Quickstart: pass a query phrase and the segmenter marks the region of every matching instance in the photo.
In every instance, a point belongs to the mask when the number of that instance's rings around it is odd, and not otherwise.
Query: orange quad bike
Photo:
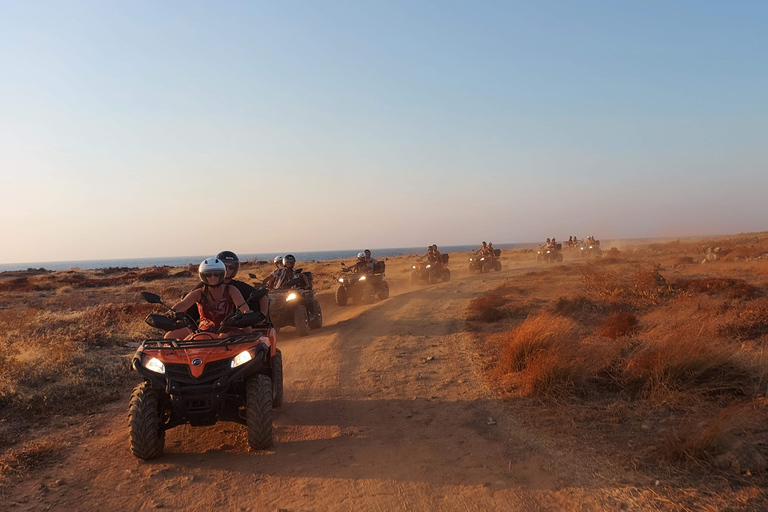
[[[199,331],[195,320],[183,313],[177,313],[174,318],[159,314],[150,314],[145,321],[150,325],[167,332],[187,326],[193,332],[185,340],[163,339],[148,339],[142,342],[132,359],[131,368],[143,376],[143,381],[134,388],[129,407],[130,450],[139,459],[152,459],[163,453],[166,430],[179,425],[206,426],[221,421],[235,421],[246,425],[248,444],[256,450],[267,449],[272,443],[272,409],[281,406],[283,399],[283,375],[281,351],[276,348],[275,331],[260,312],[242,313],[237,311],[224,319],[218,332]],[[168,307],[156,294],[141,292],[142,297],[148,302]],[[252,333],[241,333],[237,330],[252,327]],[[224,333],[220,331],[233,329],[237,332]]]

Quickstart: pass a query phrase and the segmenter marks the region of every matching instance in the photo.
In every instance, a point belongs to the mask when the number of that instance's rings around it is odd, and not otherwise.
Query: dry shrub
[[[42,467],[56,460],[61,454],[63,446],[51,440],[42,440],[25,443],[19,450],[9,450],[0,457],[0,477],[5,477],[23,475],[32,469]]]
[[[467,308],[470,313],[469,319],[485,322],[494,322],[502,319],[507,315],[503,307],[507,300],[503,297],[494,293],[489,293],[471,300]]]
[[[759,295],[760,289],[752,285],[741,279],[717,277],[706,277],[702,278],[679,278],[674,281],[674,285],[680,290],[695,293],[704,293],[712,295],[720,294],[730,299],[750,299]]]
[[[628,358],[625,374],[627,389],[634,394],[649,394],[658,388],[672,390],[686,390],[698,387],[705,392],[720,393],[745,394],[751,391],[750,381],[752,376],[736,356],[738,348],[713,340],[679,335],[664,341],[652,341],[640,343]]]
[[[692,421],[684,423],[666,435],[657,445],[657,452],[662,459],[674,462],[699,465],[703,463],[713,464],[723,469],[729,469],[740,473],[741,471],[761,472],[768,470],[768,462],[757,448],[739,439],[755,433],[765,434],[768,429],[768,405],[765,399],[759,399],[743,404],[736,404],[726,408],[707,421]]]
[[[638,320],[634,314],[627,312],[614,312],[604,319],[600,326],[598,327],[597,334],[608,338],[616,339],[620,337],[635,334],[638,324]]]
[[[615,247],[611,247],[605,254],[605,257],[610,258],[616,258],[620,257],[622,253],[619,249]]]

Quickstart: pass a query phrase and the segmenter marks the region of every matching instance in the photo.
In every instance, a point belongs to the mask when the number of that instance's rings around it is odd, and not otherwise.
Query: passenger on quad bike
[[[370,251],[358,253],[357,260],[353,265],[347,266],[342,262],[342,274],[338,279],[339,285],[335,294],[336,303],[340,306],[346,306],[349,299],[359,300],[365,303],[372,303],[377,295],[383,300],[389,297],[389,284],[384,280],[385,274],[385,262],[379,262],[370,256]]]
[[[369,249],[365,249],[363,253],[364,253],[366,262],[367,262],[369,267],[373,270],[378,262],[379,261],[371,256],[371,252]]]
[[[199,316],[198,327],[200,331],[216,331],[227,316],[239,309],[243,313],[248,313],[252,311],[241,293],[236,287],[230,284],[225,284],[226,268],[225,263],[217,258],[208,258],[199,265],[198,273],[203,286],[194,289],[172,308],[176,315],[176,320],[186,316],[184,312],[196,303]],[[165,333],[165,339],[183,339],[194,333],[189,327],[182,327]]]
[[[278,267],[271,275],[266,278],[265,285],[271,289],[275,290],[283,287],[292,281],[296,278],[301,279],[305,288],[311,288],[309,281],[306,275],[302,273],[294,271],[294,268],[296,260],[294,256],[288,253],[282,260],[282,266]]]
[[[283,257],[284,256],[277,255],[273,260],[273,262],[276,268],[281,268],[283,265],[283,261],[282,263]]]
[[[259,311],[266,316],[268,315],[268,304],[267,289],[260,289],[258,295],[253,295],[256,290],[253,286],[245,282],[234,279],[239,269],[239,259],[235,253],[231,251],[222,251],[215,257],[224,262],[226,269],[226,275],[224,283],[233,285],[238,289],[243,297],[247,299],[249,305],[253,311]],[[198,318],[196,308],[194,306],[187,311],[196,321]],[[197,284],[196,288],[201,288],[204,284],[201,282]]]

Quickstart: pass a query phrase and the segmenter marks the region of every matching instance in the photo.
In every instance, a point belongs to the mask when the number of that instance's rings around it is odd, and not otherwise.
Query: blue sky
[[[0,2],[0,237],[7,241],[0,262],[202,254],[227,249],[250,252],[471,243],[483,239],[512,242],[591,234],[603,238],[715,234],[768,229],[768,148],[768,4],[761,2],[197,2]]]

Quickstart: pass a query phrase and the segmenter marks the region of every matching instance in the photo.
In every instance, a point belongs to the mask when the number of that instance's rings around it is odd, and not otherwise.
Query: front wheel
[[[301,337],[307,336],[309,333],[308,314],[305,306],[300,304],[295,307],[294,312],[294,325],[296,329],[297,335]]]
[[[482,272],[485,273],[489,273],[491,270],[491,264],[489,261],[485,261],[482,265]]]
[[[556,257],[555,256],[557,262],[562,262],[563,260],[563,255],[561,254],[557,254]]]
[[[438,281],[438,274],[436,270],[432,269],[430,271],[428,275],[428,280],[429,284],[436,284]]]
[[[473,273],[475,269],[473,264],[470,263],[468,266],[468,269],[469,273]]]
[[[387,282],[383,280],[380,284],[380,288],[378,292],[378,296],[380,300],[384,300],[388,298],[389,296],[389,287]]]
[[[411,273],[410,281],[412,285],[415,285],[419,283],[420,279],[419,273],[415,270]]]
[[[161,421],[160,396],[160,391],[152,388],[151,383],[145,381],[135,387],[130,400],[129,413],[130,448],[133,455],[141,459],[151,459],[160,455],[164,448],[165,432]]]
[[[323,321],[321,307],[318,301],[313,300],[313,308],[315,315],[313,319],[309,320],[309,327],[313,329],[317,329],[321,327]]]
[[[267,448],[273,443],[272,428],[272,386],[271,379],[264,375],[257,375],[248,381],[246,389],[246,419],[248,435],[248,443],[253,449],[262,450]]]
[[[348,294],[346,288],[343,286],[339,286],[336,291],[335,296],[335,300],[338,306],[346,306],[348,299]]]
[[[502,270],[502,267],[500,261],[499,262],[498,260],[494,262],[494,270],[498,272]]]
[[[271,370],[272,379],[271,377],[272,389],[272,408],[278,408],[282,405],[284,393],[283,380],[283,368],[282,355],[280,350],[276,349],[275,355],[271,357]]]
[[[443,270],[442,279],[445,282],[450,281],[451,275],[450,270],[446,268]]]

